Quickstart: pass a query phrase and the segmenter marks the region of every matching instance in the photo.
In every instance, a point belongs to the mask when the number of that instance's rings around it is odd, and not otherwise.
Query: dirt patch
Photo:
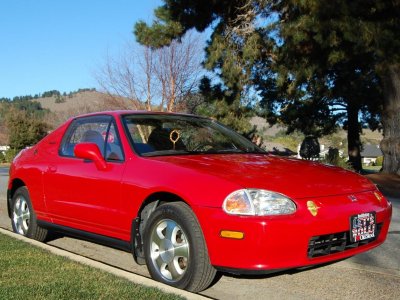
[[[400,198],[400,176],[395,174],[379,173],[375,173],[377,174],[374,174],[364,175],[373,182],[378,185],[379,188],[385,195],[398,198],[399,196]]]

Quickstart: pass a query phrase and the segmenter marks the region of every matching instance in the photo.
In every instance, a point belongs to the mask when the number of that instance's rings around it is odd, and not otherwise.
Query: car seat
[[[95,143],[99,148],[100,151],[103,155],[104,157],[104,147],[105,143],[103,138],[101,134],[97,131],[93,130],[87,130],[83,135],[81,142]]]
[[[170,130],[163,128],[159,127],[155,127],[149,136],[148,140],[148,144],[149,144],[156,150],[154,151],[173,150],[174,148],[174,144],[170,139]],[[186,148],[184,144],[183,144],[181,140],[178,140],[175,144],[175,150],[185,150]]]

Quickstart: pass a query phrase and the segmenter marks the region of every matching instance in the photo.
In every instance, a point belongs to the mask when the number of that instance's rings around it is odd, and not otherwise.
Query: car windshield
[[[136,152],[143,156],[154,156],[169,155],[192,154],[211,153],[215,154],[242,153],[258,153],[265,152],[245,138],[228,128],[213,120],[199,117],[174,115],[135,115],[123,115],[123,122],[127,133]]]

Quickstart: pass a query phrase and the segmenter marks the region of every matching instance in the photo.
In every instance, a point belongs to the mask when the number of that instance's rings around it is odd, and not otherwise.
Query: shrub
[[[307,159],[307,160],[319,158],[320,148],[320,146],[317,138],[313,136],[307,136],[303,141],[300,148],[300,154],[303,159]]]
[[[14,110],[9,113],[7,117],[7,125],[9,133],[9,145],[12,149],[21,150],[28,146],[33,145],[43,138],[47,133],[49,126],[40,119],[35,117],[28,113],[24,111],[18,111]]]
[[[383,156],[378,156],[375,163],[376,166],[383,166]]]
[[[335,150],[338,150],[336,149],[330,149],[328,153],[325,157],[325,158],[321,160],[321,163],[337,166],[348,170],[354,170],[353,168],[347,159],[343,157],[340,157],[339,152]]]
[[[65,98],[64,97],[60,95],[56,95],[55,102],[56,103],[62,103],[66,102]]]
[[[14,158],[19,152],[18,150],[10,148],[10,149],[7,150],[4,155],[4,162],[10,163],[12,162]]]

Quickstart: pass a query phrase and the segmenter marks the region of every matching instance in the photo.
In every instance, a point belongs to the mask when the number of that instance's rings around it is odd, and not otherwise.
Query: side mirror
[[[74,149],[74,153],[76,157],[93,161],[98,169],[101,170],[105,170],[107,167],[106,161],[103,158],[99,148],[95,143],[80,143],[76,145]]]

